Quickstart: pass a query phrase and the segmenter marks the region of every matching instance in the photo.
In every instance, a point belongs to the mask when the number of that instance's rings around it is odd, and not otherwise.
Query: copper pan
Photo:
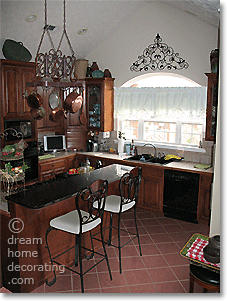
[[[37,109],[32,108],[30,111],[31,114],[33,118],[37,120],[41,120],[46,114],[45,109],[41,106]]]
[[[74,113],[78,111],[81,107],[82,105],[83,99],[81,95],[74,91],[67,96],[64,102],[63,107],[67,112]]]
[[[41,96],[37,93],[36,92],[32,92],[31,94],[26,97],[27,103],[29,107],[33,109],[36,109],[40,108],[43,102],[43,100]]]

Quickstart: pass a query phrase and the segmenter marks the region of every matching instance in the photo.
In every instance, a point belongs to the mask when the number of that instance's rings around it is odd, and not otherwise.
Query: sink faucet
[[[146,143],[148,144],[144,144],[143,147],[148,146],[149,146],[149,145],[153,147],[155,151],[154,157],[156,158],[157,156],[156,152],[156,148],[155,145],[154,145],[151,143]]]

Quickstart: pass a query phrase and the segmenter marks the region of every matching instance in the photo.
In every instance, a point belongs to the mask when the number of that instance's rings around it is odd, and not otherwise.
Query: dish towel
[[[204,164],[198,164],[194,166],[194,168],[201,169],[206,169],[206,170],[212,167],[212,165]]]
[[[38,157],[40,161],[41,160],[50,158],[55,157],[55,155],[47,154],[46,155],[42,155]]]
[[[191,247],[189,248],[187,254],[185,255],[195,260],[197,260],[206,264],[220,268],[220,263],[217,264],[211,263],[205,260],[204,255],[203,249],[205,248],[205,247],[209,242],[205,240],[198,238],[193,242],[193,243]]]

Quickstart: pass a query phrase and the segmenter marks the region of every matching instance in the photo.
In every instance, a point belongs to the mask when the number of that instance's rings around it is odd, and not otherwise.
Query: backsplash
[[[173,154],[179,156],[184,157],[184,161],[191,162],[207,164],[213,164],[214,152],[214,146],[213,148],[214,143],[209,141],[205,141],[203,138],[202,145],[202,150],[198,148],[196,151],[185,151],[184,148],[175,149],[167,148],[163,148],[156,145],[157,153]],[[104,141],[108,141],[109,143],[110,148],[115,148],[113,149],[117,150],[117,131],[114,131],[110,132],[110,138],[108,139],[103,139],[101,134],[99,135],[98,142]],[[154,153],[154,149],[148,146],[149,147],[143,147],[136,144],[136,141],[135,144],[137,147],[138,154]]]

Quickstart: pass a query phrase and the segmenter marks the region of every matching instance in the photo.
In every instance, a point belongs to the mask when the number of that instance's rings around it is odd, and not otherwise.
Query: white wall
[[[163,42],[174,48],[174,51],[179,53],[179,56],[186,60],[189,64],[189,68],[178,71],[171,71],[187,77],[202,85],[207,86],[207,77],[203,74],[210,71],[210,60],[209,58],[211,50],[217,48],[217,42],[218,30],[215,28],[197,19],[193,16],[175,9],[162,3],[153,1],[148,3],[135,13],[125,20],[125,24],[120,28],[103,43],[86,57],[91,62],[96,61],[102,71],[107,67],[116,79],[115,86],[120,86],[130,79],[147,72],[141,72],[129,71],[132,64],[148,45],[153,44],[157,33],[159,33]],[[166,69],[162,71],[168,72]]]

